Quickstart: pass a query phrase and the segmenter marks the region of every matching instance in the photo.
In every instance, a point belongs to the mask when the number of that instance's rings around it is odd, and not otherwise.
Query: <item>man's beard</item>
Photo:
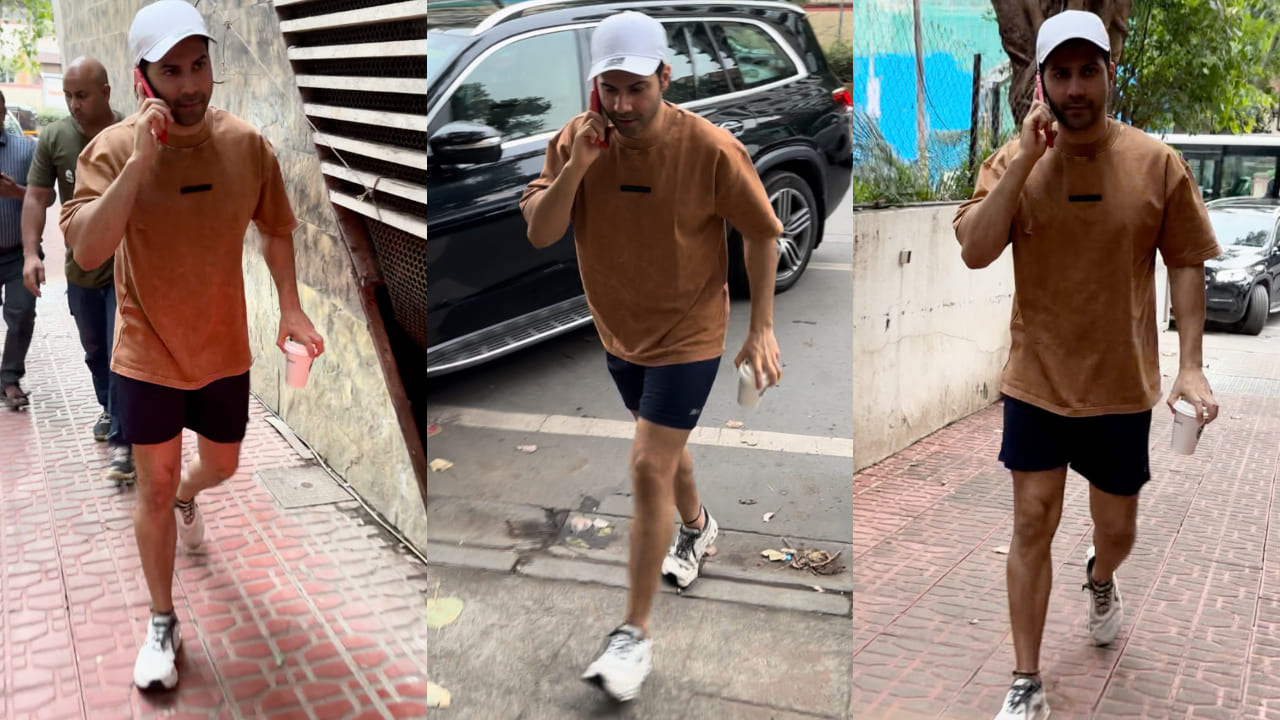
[[[188,98],[183,100],[195,100],[197,104],[191,107],[178,107],[176,103],[170,103],[170,108],[175,122],[180,125],[189,127],[199,125],[204,119],[208,106],[208,97],[200,98]]]
[[[637,137],[643,134],[652,124],[658,113],[661,109],[661,100],[655,108],[648,116],[641,116],[628,119],[633,119],[637,121],[627,126],[623,126],[618,124],[615,117],[611,115],[608,117],[614,126],[615,131],[627,137]]]
[[[1107,98],[1106,95],[1100,105],[1087,100],[1089,114],[1088,118],[1082,121],[1076,122],[1071,121],[1063,110],[1051,100],[1046,91],[1045,96],[1047,104],[1060,127],[1077,132],[1087,130],[1094,127],[1100,122],[1105,121],[1106,116]]]

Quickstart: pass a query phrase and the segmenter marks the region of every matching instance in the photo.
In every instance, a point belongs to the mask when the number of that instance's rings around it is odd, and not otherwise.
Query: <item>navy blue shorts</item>
[[[720,358],[690,363],[651,367],[636,365],[606,352],[608,368],[627,408],[641,418],[658,425],[691,431],[696,426],[717,374]]]
[[[1010,471],[1037,472],[1068,466],[1087,479],[1094,487],[1111,494],[1123,496],[1137,495],[1144,484],[1150,479],[1149,444],[1152,411],[1084,417],[1066,417],[1007,396],[1003,399],[1004,431],[999,458]]]
[[[180,435],[185,427],[212,441],[222,443],[241,442],[245,436],[248,420],[250,386],[248,373],[217,380],[196,390],[183,390],[128,378],[111,372],[110,392],[113,404],[113,421],[119,424],[122,442],[130,444],[149,444],[162,443]]]

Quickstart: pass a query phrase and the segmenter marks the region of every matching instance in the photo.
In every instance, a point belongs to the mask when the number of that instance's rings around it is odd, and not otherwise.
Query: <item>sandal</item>
[[[17,383],[12,383],[4,388],[3,399],[5,405],[11,409],[16,411],[29,406],[29,397],[27,393],[23,391]],[[16,393],[10,391],[16,389]]]

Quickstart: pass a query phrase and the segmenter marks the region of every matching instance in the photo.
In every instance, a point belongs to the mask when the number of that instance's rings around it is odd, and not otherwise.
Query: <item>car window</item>
[[[696,79],[696,99],[702,99],[730,93],[731,87],[718,55],[704,24],[689,24],[690,54]]]
[[[500,133],[504,143],[547,132],[557,131],[573,117],[585,109],[582,105],[583,75],[577,60],[578,51],[573,31],[562,31],[520,39],[502,47],[470,69],[463,82],[453,93],[436,124],[460,121],[474,122],[492,127]]]
[[[1224,247],[1240,247],[1263,248],[1266,244],[1271,223],[1270,218],[1256,213],[1238,213],[1226,211],[1210,212],[1210,221],[1219,244]]]
[[[18,122],[10,113],[5,113],[3,133],[22,136],[23,132]]]
[[[724,55],[728,73],[736,89],[748,89],[793,76],[796,72],[795,65],[783,50],[764,29],[750,24],[725,22],[711,25],[711,29],[717,45]]]
[[[687,23],[673,23],[666,26],[668,41],[667,61],[671,68],[670,84],[663,97],[670,102],[680,104],[695,100],[697,87],[693,63],[686,37]]]

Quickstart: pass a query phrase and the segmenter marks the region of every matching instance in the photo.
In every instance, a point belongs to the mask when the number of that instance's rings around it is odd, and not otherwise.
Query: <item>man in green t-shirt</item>
[[[81,151],[100,131],[124,118],[109,107],[110,87],[105,67],[95,58],[81,57],[72,62],[64,72],[63,89],[70,116],[50,125],[41,133],[28,176],[22,222],[24,257],[24,285],[38,297],[45,275],[40,247],[46,219],[46,209],[52,203],[55,183],[62,202],[67,203],[74,194],[77,159]],[[112,259],[92,271],[85,271],[75,261],[71,252],[67,252],[65,262],[68,300],[102,411],[93,427],[94,439],[108,442],[110,459],[107,478],[119,482],[129,481],[135,476],[131,447],[121,441],[109,404],[110,360],[116,310],[116,300]]]

